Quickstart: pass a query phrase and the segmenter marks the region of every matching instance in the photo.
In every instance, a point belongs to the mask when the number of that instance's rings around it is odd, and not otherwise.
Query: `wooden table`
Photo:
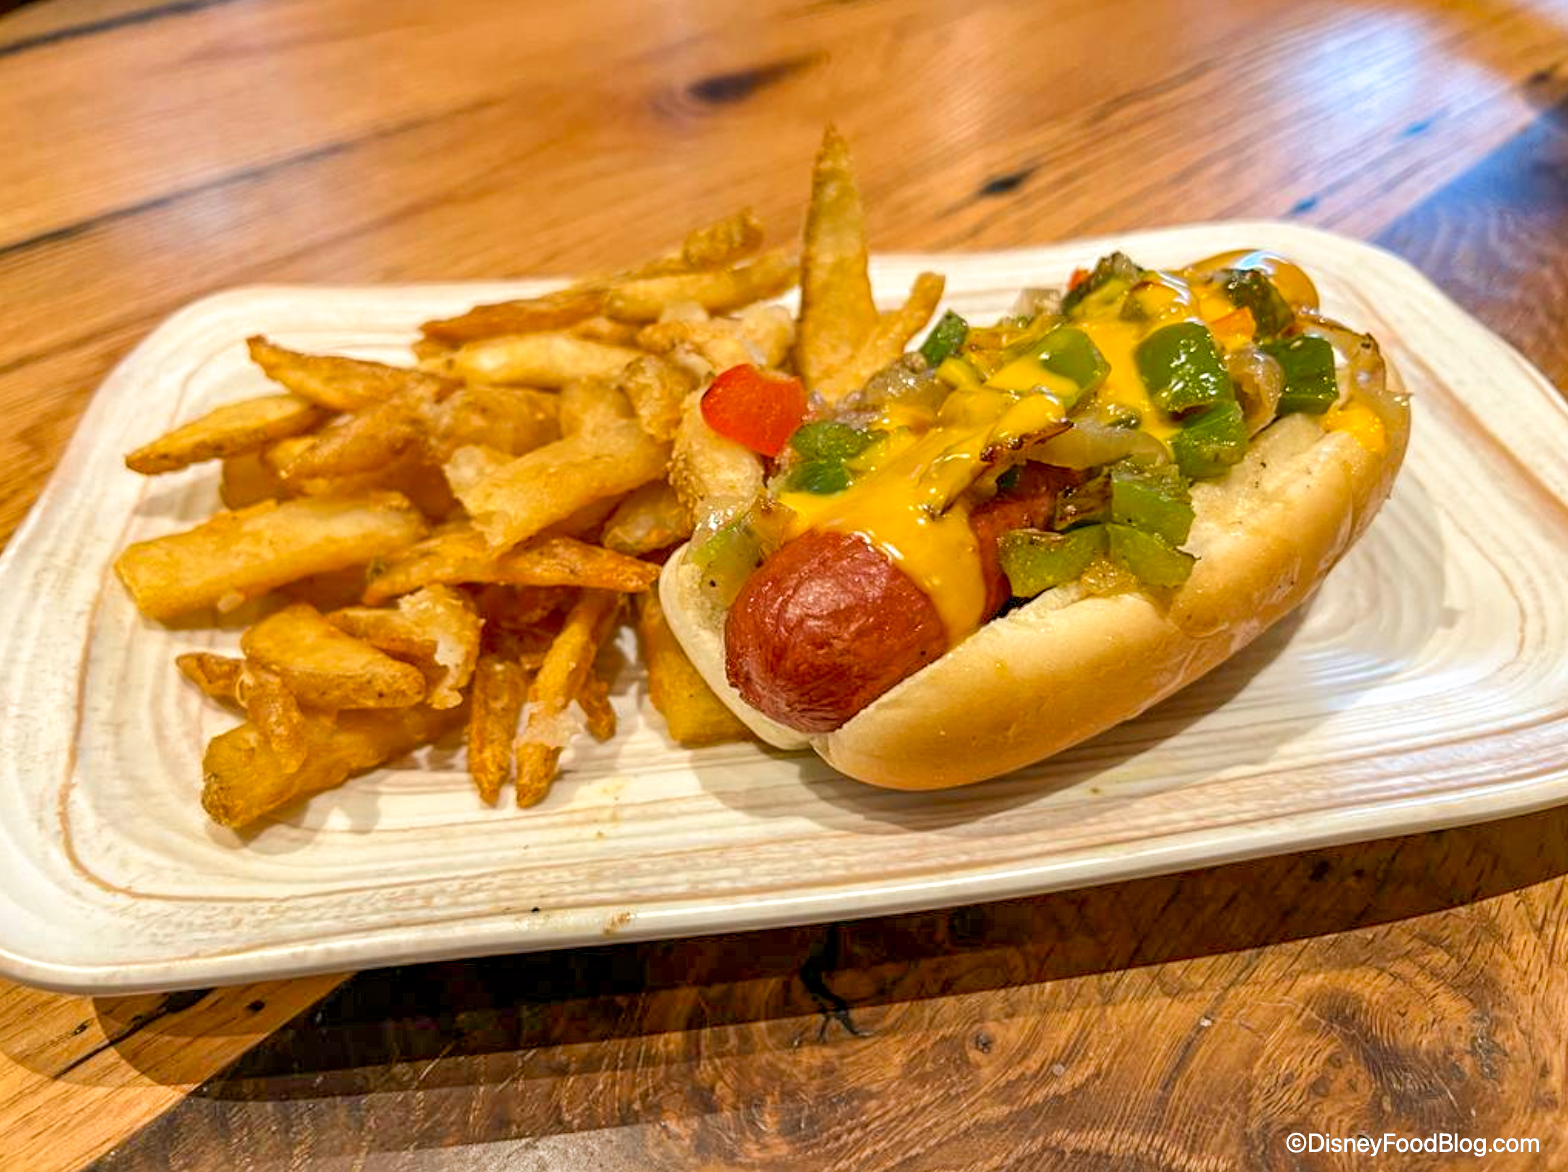
[[[1373,239],[1410,258],[1565,386],[1568,351],[1568,6],[1240,0],[1193,4],[780,0],[528,5],[495,0],[44,0],[0,17],[0,415],[0,539],[10,534],[40,489],[96,382],[164,314],[214,289],[257,281],[379,282],[562,272],[628,263],[702,218],[751,203],[777,236],[795,230],[820,125],[835,118],[855,143],[877,249],[978,249],[1206,218],[1281,216]],[[1290,1155],[1288,1132],[1535,1137],[1543,1153],[1464,1161],[1463,1167],[1568,1167],[1568,810],[1027,900],[847,924],[431,966],[174,995],[83,1000],[0,986],[0,1164],[9,1169],[417,1169],[701,1167],[1239,1169],[1367,1167],[1368,1155]],[[1407,1169],[1453,1166],[1453,1156],[1384,1156]]]

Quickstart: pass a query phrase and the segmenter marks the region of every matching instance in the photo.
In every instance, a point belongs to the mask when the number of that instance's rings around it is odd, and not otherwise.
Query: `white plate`
[[[241,345],[255,331],[298,346],[397,358],[421,319],[549,286],[545,283],[345,289],[253,287],[212,297],[173,316],[113,373],[93,401],[52,482],[0,561],[0,972],[23,982],[85,993],[173,988],[402,962],[843,918],[991,899],[1490,818],[1550,805],[1567,797],[1568,613],[1561,584],[1568,571],[1568,411],[1546,379],[1400,260],[1366,245],[1293,225],[1237,222],[998,254],[884,258],[874,267],[877,290],[893,299],[920,267],[947,272],[952,306],[981,319],[1006,311],[1020,285],[1053,283],[1116,243],[1153,265],[1173,265],[1238,245],[1271,247],[1301,261],[1319,280],[1329,312],[1379,335],[1416,395],[1414,442],[1391,503],[1307,607],[1232,662],[1143,717],[1030,771],[960,791],[909,796],[840,779],[817,761],[740,745],[688,752],[668,742],[632,668],[621,672],[614,697],[624,731],[607,745],[574,744],[550,799],[534,810],[482,807],[453,754],[430,752],[317,797],[244,841],[208,823],[198,804],[203,743],[234,719],[203,699],[172,668],[177,651],[235,645],[237,630],[169,629],[140,619],[109,568],[124,543],[189,526],[216,507],[213,468],[146,480],[123,469],[121,454],[209,406],[264,389]]]

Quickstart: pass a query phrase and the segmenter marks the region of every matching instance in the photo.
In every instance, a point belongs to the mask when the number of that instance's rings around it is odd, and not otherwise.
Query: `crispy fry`
[[[292,774],[303,766],[308,745],[304,714],[298,701],[278,674],[252,663],[247,663],[241,675],[239,693],[248,719],[258,730],[282,769]]]
[[[795,350],[796,367],[810,391],[831,371],[847,362],[874,329],[878,319],[870,287],[864,217],[847,144],[832,125],[827,128],[814,166],[811,200],[807,215],[801,271],[801,311]]]
[[[492,806],[497,802],[501,788],[513,777],[513,745],[527,693],[531,674],[518,663],[495,655],[485,655],[479,660],[474,673],[467,733],[467,759],[469,771],[483,800]]]
[[[401,401],[394,399],[339,418],[319,433],[311,444],[301,447],[280,471],[284,482],[294,484],[308,480],[338,478],[376,470],[399,457],[410,447],[419,442],[423,432],[420,417]]]
[[[764,489],[763,465],[759,456],[746,447],[715,432],[701,416],[699,394],[693,394],[687,399],[669,463],[669,481],[695,522],[721,515],[729,515],[750,504]]]
[[[498,449],[478,444],[456,448],[443,465],[443,473],[452,492],[459,497],[472,489],[485,479],[510,463],[515,457]]]
[[[238,702],[238,690],[243,666],[243,660],[205,652],[191,652],[178,655],[175,661],[180,672],[210,698],[231,703]]]
[[[750,209],[746,208],[720,220],[691,232],[684,241],[681,258],[686,266],[694,270],[728,266],[756,252],[761,246],[764,235],[762,224]]]
[[[275,500],[289,495],[287,488],[264,460],[261,452],[248,452],[223,459],[219,492],[220,499],[227,509],[238,509],[267,500]]]
[[[655,440],[666,442],[674,438],[679,426],[685,399],[698,385],[697,377],[666,357],[644,356],[631,363],[622,374],[618,384],[629,399],[644,430]]]
[[[127,455],[124,462],[131,470],[148,475],[174,471],[202,461],[255,452],[273,441],[309,430],[325,416],[316,406],[294,395],[270,395],[226,404],[191,422],[181,426]]]
[[[424,536],[427,524],[407,499],[396,493],[378,493],[350,499],[324,498],[266,502],[239,511],[221,513],[190,530],[127,546],[115,563],[115,570],[143,614],[162,621],[215,604],[224,609],[298,579],[397,555]]]
[[[566,289],[531,298],[477,306],[458,316],[424,323],[420,329],[425,338],[453,345],[496,336],[558,330],[574,325],[599,313],[604,299],[601,291]]]
[[[666,481],[653,481],[635,490],[620,503],[607,521],[602,534],[604,548],[635,556],[666,548],[686,539],[692,532],[692,516]]]
[[[345,711],[332,718],[318,713],[304,715],[305,761],[298,770],[287,770],[254,723],[247,722],[213,739],[204,756],[203,808],[217,824],[238,829],[297,799],[340,785],[355,773],[370,769],[435,739],[464,719],[461,709],[436,710],[420,705],[402,709]]]
[[[398,492],[408,498],[425,515],[433,519],[445,518],[456,506],[456,500],[447,483],[443,469],[422,446],[415,446],[381,468],[355,476],[307,482],[303,487],[307,495],[355,496],[365,492],[379,490]]]
[[[625,393],[615,385],[603,379],[585,379],[569,385],[559,393],[559,428],[561,436],[568,437],[581,434],[591,437],[603,428],[636,418],[633,408]]]
[[[431,584],[486,583],[539,586],[585,586],[621,592],[643,592],[658,576],[657,566],[567,537],[542,537],[500,554],[490,548],[481,533],[459,527],[435,536],[408,551],[407,556],[373,567],[363,600],[372,606]]]
[[[740,317],[742,332],[761,366],[776,367],[784,362],[795,339],[795,324],[793,316],[786,308],[776,305],[753,305],[741,310]]]
[[[680,302],[695,301],[710,313],[725,312],[756,301],[779,296],[795,284],[799,274],[797,262],[784,248],[765,252],[750,264],[737,268],[712,269],[626,281],[613,287],[605,302],[605,314],[614,320],[656,322],[666,308]]]
[[[672,739],[684,745],[695,746],[747,738],[750,734],[746,728],[712,691],[688,658],[665,620],[657,594],[651,592],[640,599],[637,631],[643,658],[647,666],[649,697],[655,708],[664,716]]]
[[[432,585],[399,599],[396,610],[352,606],[325,616],[335,627],[395,658],[414,664],[425,675],[428,686],[426,702],[436,708],[454,707],[462,702],[462,689],[468,684],[479,652],[482,622],[474,605],[465,596],[445,585]]]
[[[636,423],[628,420],[601,427],[594,434],[571,436],[519,457],[456,495],[494,548],[504,548],[517,544],[593,502],[625,493],[664,474],[670,448],[649,438]]]
[[[869,378],[902,355],[908,343],[927,323],[941,298],[945,283],[944,278],[935,273],[921,273],[914,282],[909,297],[900,309],[882,316],[865,341],[846,363],[820,378],[815,388],[830,404],[863,387]]]
[[[572,327],[570,332],[578,337],[628,347],[634,347],[640,327],[638,323],[617,321],[601,316],[597,316],[585,320]]]
[[[416,667],[399,661],[336,628],[309,604],[296,603],[267,617],[243,634],[240,644],[248,660],[278,674],[291,692],[303,702],[323,709],[403,707],[417,703],[426,695],[426,679]]]
[[[739,321],[731,318],[715,318],[703,320],[665,320],[645,327],[638,335],[639,346],[655,354],[666,355],[683,346],[688,347],[706,361],[715,373],[740,364],[761,364],[761,355],[749,345]]]
[[[531,690],[525,728],[515,747],[517,766],[517,805],[534,806],[546,796],[556,771],[558,759],[569,735],[567,708],[581,691],[599,649],[612,628],[619,611],[621,594],[586,589],[572,608],[561,631],[549,649]]]
[[[509,455],[519,455],[560,437],[558,418],[560,399],[558,395],[528,388],[477,384],[466,386],[440,403],[430,417],[428,443],[432,456],[443,463],[461,446],[483,444]]]
[[[590,671],[577,697],[578,704],[585,718],[587,730],[594,739],[602,743],[614,737],[617,726],[617,718],[609,699],[609,682],[596,672]]]
[[[560,387],[580,379],[596,377],[612,378],[637,356],[637,350],[586,339],[566,332],[543,332],[485,339],[464,345],[453,356],[453,369],[470,382],[514,384],[543,387]]]
[[[331,410],[352,411],[389,399],[400,392],[411,391],[426,397],[438,397],[438,391],[453,389],[451,381],[428,371],[333,355],[312,355],[289,350],[256,335],[247,341],[251,358],[269,378],[298,395]]]
[[[329,572],[310,576],[281,587],[279,593],[293,600],[307,602],[319,611],[326,612],[357,604],[360,600],[365,585],[367,566],[360,564]]]

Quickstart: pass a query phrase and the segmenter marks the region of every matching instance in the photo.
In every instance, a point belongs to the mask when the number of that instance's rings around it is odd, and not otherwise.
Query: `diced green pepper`
[[[1109,375],[1110,365],[1084,330],[1071,326],[1061,326],[1052,330],[1027,353],[1004,366],[985,382],[988,387],[1007,390],[1027,390],[1042,386],[1058,395],[1069,410],[1082,394],[1097,387]]]
[[[1232,399],[1216,406],[1184,422],[1183,429],[1171,437],[1170,445],[1179,470],[1190,479],[1219,475],[1244,457],[1247,450],[1248,433],[1244,414],[1238,403]]]
[[[741,514],[716,530],[713,534],[692,549],[690,556],[692,562],[702,573],[702,588],[724,606],[732,604],[745,581],[764,561],[762,546],[751,524],[749,514]]]
[[[1075,525],[1110,520],[1112,482],[1109,475],[1102,473],[1059,494],[1056,500],[1053,527],[1058,530],[1065,530]]]
[[[1256,325],[1258,338],[1274,338],[1294,322],[1294,311],[1265,271],[1255,268],[1227,270],[1224,275],[1224,289],[1233,304],[1250,312]]]
[[[1233,386],[1210,330],[1199,322],[1183,321],[1155,330],[1140,342],[1134,354],[1138,370],[1152,398],[1166,412],[1177,414],[1235,399]]]
[[[1008,578],[1013,595],[1017,597],[1033,597],[1048,589],[1077,579],[1092,560],[1106,548],[1105,526],[1092,525],[1059,534],[1035,530],[1015,530],[1006,533],[1000,538],[998,552],[999,564]]]
[[[823,459],[841,462],[859,454],[875,441],[876,433],[855,428],[847,424],[832,420],[819,420],[804,424],[791,435],[789,445],[798,453],[808,459]]]
[[[1168,475],[1144,469],[1125,461],[1113,467],[1111,475],[1111,520],[1157,535],[1173,546],[1180,546],[1187,538],[1195,516],[1179,471],[1172,467]]]
[[[841,461],[825,459],[813,459],[804,461],[791,470],[785,481],[785,490],[825,495],[840,492],[847,488],[851,481],[851,474]]]
[[[1196,560],[1193,556],[1175,548],[1160,537],[1131,526],[1113,523],[1106,526],[1110,556],[1146,584],[1157,587],[1178,587],[1187,581]]]
[[[1338,399],[1339,391],[1335,373],[1335,354],[1331,343],[1321,337],[1303,336],[1264,344],[1262,349],[1279,362],[1284,372],[1285,384],[1278,406],[1278,415],[1299,412],[1317,415],[1326,412]]]
[[[935,369],[964,342],[969,330],[968,323],[959,315],[948,309],[933,328],[919,349],[928,369]]]
[[[1086,316],[1117,304],[1127,291],[1139,278],[1143,270],[1122,252],[1115,252],[1099,260],[1090,274],[1074,288],[1068,291],[1063,300],[1061,312],[1065,315]]]

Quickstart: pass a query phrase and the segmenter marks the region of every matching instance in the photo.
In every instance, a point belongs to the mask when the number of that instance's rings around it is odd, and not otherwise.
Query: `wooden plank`
[[[6,1167],[38,1172],[77,1169],[178,1101],[213,1072],[240,1056],[338,984],[341,975],[175,994],[93,999],[57,995],[0,982],[0,1124]]]

